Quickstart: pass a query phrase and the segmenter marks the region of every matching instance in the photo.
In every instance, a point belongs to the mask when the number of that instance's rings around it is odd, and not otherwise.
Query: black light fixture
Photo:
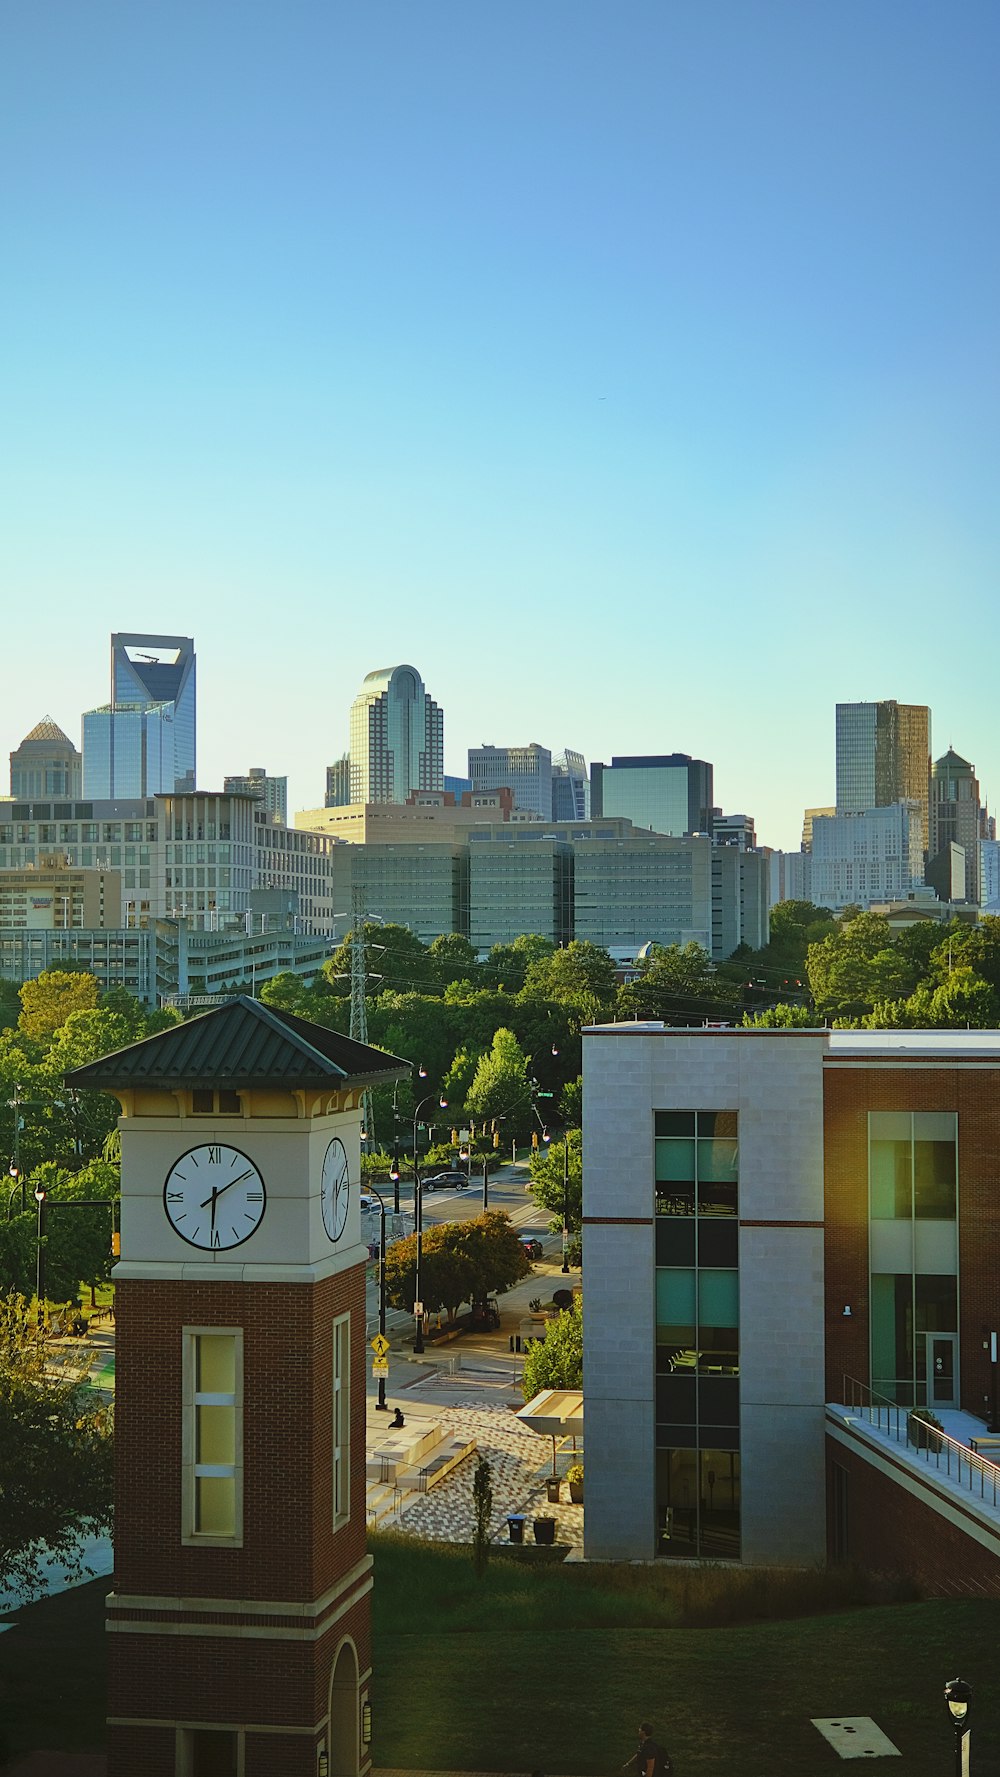
[[[961,1678],[956,1678],[946,1683],[944,1690],[945,1701],[955,1730],[955,1777],[967,1777],[969,1773],[971,1686]]]

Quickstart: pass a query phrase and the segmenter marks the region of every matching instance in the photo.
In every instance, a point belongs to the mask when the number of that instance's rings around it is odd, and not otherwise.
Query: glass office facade
[[[739,1163],[737,1113],[705,1110],[655,1112],[656,1374],[656,1439],[658,1551],[664,1557],[739,1558],[740,1543],[739,1280],[738,1261]]]
[[[893,700],[836,705],[836,805],[839,812],[855,813],[908,800],[919,801],[926,844],[929,825],[930,708],[900,704]]]

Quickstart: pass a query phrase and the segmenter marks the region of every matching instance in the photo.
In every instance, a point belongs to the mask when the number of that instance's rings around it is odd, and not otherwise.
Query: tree
[[[84,972],[50,969],[41,972],[36,978],[24,982],[20,989],[21,1013],[18,1022],[19,1028],[28,1036],[40,1039],[50,1036],[64,1024],[71,1013],[97,1008],[100,997],[99,983],[93,975]]]
[[[818,1012],[825,1019],[856,1019],[870,1013],[875,1003],[907,996],[917,984],[917,970],[895,945],[888,921],[882,916],[862,911],[818,943],[809,945],[806,966],[811,991]]]
[[[525,1400],[530,1400],[543,1389],[581,1389],[583,1381],[583,1335],[580,1299],[576,1296],[572,1307],[547,1322],[544,1340],[532,1342],[525,1357],[522,1374],[522,1387]]]
[[[466,1109],[476,1120],[512,1117],[515,1124],[526,1125],[530,1115],[530,1092],[528,1087],[526,1058],[513,1032],[504,1026],[495,1031],[490,1050],[481,1056],[466,1095]]]
[[[463,934],[454,932],[438,936],[430,944],[428,954],[433,966],[435,975],[442,986],[458,981],[475,981],[478,973],[478,951]]]
[[[54,1555],[71,1574],[83,1571],[80,1537],[109,1532],[112,1519],[112,1409],[95,1393],[84,1388],[86,1356],[77,1375],[47,1373],[45,1346],[35,1335],[26,1301],[17,1295],[0,1302],[0,1499],[0,1587],[12,1586],[29,1595],[43,1589],[35,1571],[40,1554]]]
[[[530,1264],[509,1217],[503,1212],[492,1211],[472,1221],[440,1224],[427,1230],[422,1237],[420,1296],[428,1312],[445,1310],[452,1319],[462,1302],[478,1302],[493,1293],[502,1293],[530,1271]],[[386,1259],[386,1296],[390,1306],[412,1313],[415,1296],[416,1237],[412,1235],[389,1246]]]
[[[493,1491],[491,1481],[492,1470],[489,1461],[479,1454],[473,1480],[473,1507],[474,1513],[473,1536],[473,1555],[476,1574],[482,1576],[488,1559],[490,1528],[493,1506]]]
[[[582,1127],[583,1089],[582,1075],[568,1082],[563,1088],[558,1101],[559,1115],[566,1126],[577,1128]]]
[[[782,1003],[754,1013],[745,1012],[742,1020],[744,1027],[757,1028],[790,1029],[815,1028],[817,1024],[817,1014],[809,1007],[792,1004]]]
[[[527,997],[545,998],[571,1006],[584,1021],[590,1021],[613,1006],[618,986],[615,965],[608,951],[586,940],[573,940],[570,944],[532,962],[527,971],[523,992]]]
[[[623,1016],[630,1018],[700,1018],[707,1012],[717,1011],[720,998],[732,999],[732,987],[719,981],[710,953],[702,946],[692,941],[682,947],[653,945],[641,968],[639,978],[620,990],[618,1000]]]
[[[556,948],[552,941],[538,934],[519,935],[511,944],[496,944],[489,950],[484,967],[484,975],[501,990],[516,995],[524,987],[527,971],[532,964],[552,954]]]
[[[562,1227],[564,1188],[564,1158],[568,1157],[568,1188],[566,1194],[568,1213],[567,1225],[571,1232],[578,1231],[582,1224],[582,1132],[578,1129],[566,1129],[562,1140],[534,1153],[531,1158],[531,1189],[537,1203],[558,1218],[558,1226]]]

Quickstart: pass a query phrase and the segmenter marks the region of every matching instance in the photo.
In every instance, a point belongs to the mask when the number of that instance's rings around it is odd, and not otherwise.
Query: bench
[[[977,1454],[991,1450],[1000,1450],[1000,1435],[986,1435],[969,1438],[970,1450]]]

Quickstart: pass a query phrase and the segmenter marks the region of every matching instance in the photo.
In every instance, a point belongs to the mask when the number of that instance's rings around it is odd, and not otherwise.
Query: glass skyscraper
[[[412,791],[443,789],[443,711],[427,692],[420,676],[412,666],[402,665],[368,674],[352,706],[350,721],[350,803],[405,803]]]
[[[837,703],[836,708],[836,808],[838,814],[854,814],[904,801],[916,801],[920,805],[925,846],[929,833],[930,712],[928,706],[913,706],[888,700],[866,703]]]
[[[111,636],[111,702],[83,715],[83,795],[103,799],[132,798],[193,790],[196,782],[196,665],[193,638],[126,633]]]
[[[612,757],[610,766],[598,762],[591,765],[591,811],[594,816],[624,816],[637,827],[672,836],[712,832],[714,797],[712,764],[681,753],[663,756]]]

